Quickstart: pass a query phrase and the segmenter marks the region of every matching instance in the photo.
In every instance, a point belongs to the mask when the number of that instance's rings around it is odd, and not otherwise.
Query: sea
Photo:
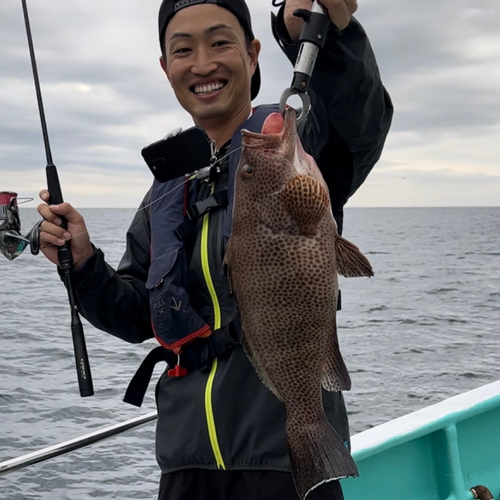
[[[338,315],[340,347],[352,378],[352,390],[345,393],[352,435],[377,425],[500,378],[500,208],[346,208],[343,235],[358,246],[370,260],[375,272],[374,278],[341,278],[342,308]],[[0,462],[16,457],[155,411],[154,384],[162,370],[158,367],[141,409],[122,403],[127,385],[145,355],[156,345],[153,340],[140,345],[129,344],[100,331],[83,321],[96,395],[85,398],[79,397],[72,347],[69,310],[65,289],[54,268],[42,255],[34,257],[27,251],[12,263],[0,256]],[[57,499],[156,499],[160,475],[154,452],[154,422],[102,442],[0,477],[0,498],[4,500]],[[94,244],[103,250],[110,265],[117,266],[124,249],[126,231],[134,215],[134,209],[82,209]],[[34,208],[20,208],[24,232],[39,219]]]

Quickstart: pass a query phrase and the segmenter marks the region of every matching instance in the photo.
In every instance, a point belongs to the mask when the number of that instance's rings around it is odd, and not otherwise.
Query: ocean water
[[[500,378],[500,354],[498,332],[500,321],[500,208],[450,208],[346,209],[344,236],[360,247],[375,268],[375,278],[341,279],[343,309],[338,316],[340,345],[353,382],[353,389],[345,394],[352,434]],[[128,382],[145,355],[155,346],[154,340],[134,346],[99,331],[83,320],[96,395],[80,399],[75,373],[66,293],[53,266],[41,256],[33,257],[27,251],[15,261],[0,260],[0,461],[16,457],[155,410],[152,383],[141,410],[121,402]],[[0,478],[0,498],[7,500],[42,499],[155,499],[160,475],[154,457],[154,422],[125,434]],[[123,252],[125,233],[135,210],[82,209],[94,243],[103,250],[109,263],[116,266]],[[20,208],[25,231],[38,219],[34,209]],[[158,366],[154,381],[162,370]]]

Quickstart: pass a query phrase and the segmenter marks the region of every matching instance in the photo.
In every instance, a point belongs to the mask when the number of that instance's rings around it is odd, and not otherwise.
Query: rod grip
[[[94,392],[89,360],[86,346],[82,324],[78,316],[76,316],[76,321],[74,318],[71,325],[72,331],[76,368],[80,393],[81,397],[93,396]]]

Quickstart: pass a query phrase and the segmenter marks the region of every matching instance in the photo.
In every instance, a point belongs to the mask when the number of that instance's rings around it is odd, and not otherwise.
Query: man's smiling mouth
[[[191,89],[195,94],[200,95],[206,94],[212,92],[222,89],[227,83],[228,82],[222,81],[217,81],[219,82],[214,82],[209,84],[201,85],[196,85],[191,88]]]

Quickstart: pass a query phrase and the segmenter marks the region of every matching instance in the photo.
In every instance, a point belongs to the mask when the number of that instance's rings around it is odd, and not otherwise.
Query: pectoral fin
[[[335,243],[338,269],[337,270],[340,275],[347,277],[361,277],[363,276],[370,277],[374,276],[373,270],[371,265],[367,258],[362,254],[358,247],[342,237],[338,236]]]
[[[328,209],[330,204],[328,195],[325,189],[316,180],[309,176],[299,174],[292,178],[283,188],[282,195],[289,213],[297,223],[302,233],[310,233],[315,231],[318,224],[325,214]]]

